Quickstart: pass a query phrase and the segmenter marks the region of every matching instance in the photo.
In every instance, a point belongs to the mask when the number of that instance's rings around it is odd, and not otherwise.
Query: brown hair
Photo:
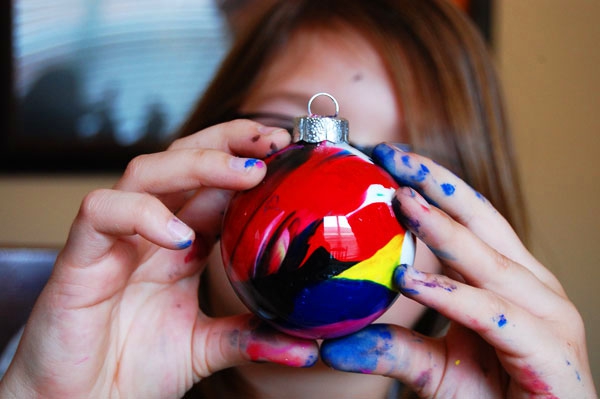
[[[499,86],[486,44],[466,15],[444,0],[296,0],[277,2],[265,12],[260,14],[239,37],[214,79],[182,128],[180,133],[185,135],[234,118],[260,72],[298,29],[332,29],[339,23],[364,35],[378,51],[388,69],[404,121],[403,132],[416,152],[429,156],[461,177],[491,202],[508,220],[522,238],[527,240],[526,215]]]
[[[403,118],[402,132],[416,152],[427,155],[450,169],[487,198],[508,220],[523,239],[527,239],[525,210],[500,90],[486,44],[466,15],[444,0],[295,0],[291,1],[276,1],[267,11],[258,13],[254,21],[239,36],[214,79],[179,132],[184,136],[235,117],[261,71],[285,46],[294,33],[301,29],[335,29],[341,25],[362,34],[377,50],[388,70]],[[234,369],[211,377],[201,390],[200,397],[211,397],[210,390],[229,378],[239,378]],[[428,311],[416,328],[426,335],[440,318]],[[250,383],[241,381],[241,386],[232,391],[251,391]]]

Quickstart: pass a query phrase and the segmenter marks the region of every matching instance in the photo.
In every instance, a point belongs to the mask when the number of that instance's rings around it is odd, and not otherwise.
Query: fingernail
[[[243,158],[233,157],[230,161],[230,167],[235,170],[248,170],[252,168],[263,168],[265,165],[263,161],[258,159],[250,158]]]
[[[430,209],[431,205],[431,204],[426,201],[422,196],[413,189],[409,187],[404,187],[400,190],[404,195],[413,199],[425,209]]]
[[[393,280],[395,285],[402,293],[411,295],[410,294],[414,295],[419,294],[419,291],[413,288],[408,287],[409,283],[406,279],[411,280],[415,277],[421,275],[422,273],[418,271],[411,265],[402,264],[394,271]]]
[[[179,219],[175,217],[168,222],[167,228],[169,233],[174,241],[178,243],[178,247],[182,249],[190,246],[192,242],[193,230]]]
[[[408,230],[409,230],[413,233],[418,237],[422,237],[421,229],[421,225],[418,219],[407,216],[402,210],[402,205],[400,201],[396,196],[392,200],[392,208],[396,217],[401,224]]]
[[[372,153],[372,157],[378,160],[384,161],[388,160],[392,160],[395,152],[394,147],[392,147],[385,143],[380,143],[373,148]]]
[[[392,143],[392,144],[395,148],[401,152],[410,152],[412,151],[412,147],[410,144],[402,143],[394,142],[396,143]]]

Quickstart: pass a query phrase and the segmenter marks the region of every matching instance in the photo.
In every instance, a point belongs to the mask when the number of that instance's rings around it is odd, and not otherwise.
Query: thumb
[[[254,316],[246,314],[230,317],[209,319],[197,322],[193,340],[193,352],[194,370],[198,378],[204,378],[217,371],[230,367],[250,362],[271,362],[294,367],[309,367],[315,364],[318,358],[318,346],[316,341],[297,338],[278,332]]]
[[[440,367],[444,362],[445,352],[443,342],[423,336],[412,331],[398,326],[379,324],[373,324],[352,335],[324,341],[321,346],[321,357],[324,362],[331,367],[338,370],[358,373],[383,375],[398,379],[422,397],[433,397],[443,376],[444,367]]]

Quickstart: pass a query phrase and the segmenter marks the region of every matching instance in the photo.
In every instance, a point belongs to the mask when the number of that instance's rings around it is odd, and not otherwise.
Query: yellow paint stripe
[[[393,238],[382,248],[371,257],[357,264],[333,278],[357,280],[368,280],[393,289],[392,282],[392,277],[394,269],[398,266],[400,259],[402,245],[404,238],[404,234],[399,234]]]

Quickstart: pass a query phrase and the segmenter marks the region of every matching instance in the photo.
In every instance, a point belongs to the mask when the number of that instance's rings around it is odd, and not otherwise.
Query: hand
[[[20,348],[0,387],[0,396],[60,398],[109,397],[151,398],[180,397],[196,382],[218,370],[250,361],[270,361],[296,366],[308,366],[317,360],[318,350],[315,342],[291,338],[266,328],[249,315],[212,319],[201,313],[198,304],[198,284],[207,255],[217,240],[222,215],[232,190],[247,189],[259,183],[265,175],[265,163],[257,159],[289,143],[289,134],[281,129],[266,128],[254,122],[239,120],[215,126],[177,141],[165,152],[141,156],[133,160],[113,190],[97,190],[86,197],[74,222],[66,245],[57,260],[52,276],[40,297],[27,324]]]
[[[437,339],[421,336],[405,328],[389,325],[373,325],[351,336],[325,342],[320,353],[326,363],[339,370],[387,375],[399,379],[423,398],[592,398],[596,396],[588,362],[583,323],[580,316],[555,277],[528,252],[504,218],[479,194],[453,174],[426,158],[401,151],[387,145],[379,145],[374,152],[374,159],[384,167],[404,186],[397,191],[395,209],[398,217],[448,268],[446,275],[422,273],[409,266],[400,266],[395,275],[395,283],[402,293],[418,302],[436,310],[452,321],[445,336]]]

